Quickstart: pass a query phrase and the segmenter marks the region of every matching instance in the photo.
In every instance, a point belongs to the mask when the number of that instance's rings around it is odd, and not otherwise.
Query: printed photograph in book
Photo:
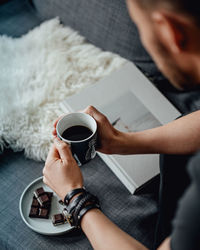
[[[148,108],[143,105],[139,99],[135,96],[133,92],[129,91],[130,92],[127,92],[115,99],[105,106],[100,109],[108,116],[108,117],[110,121],[116,129],[117,129],[124,132],[136,132],[160,126],[161,124],[155,117],[148,109]]]

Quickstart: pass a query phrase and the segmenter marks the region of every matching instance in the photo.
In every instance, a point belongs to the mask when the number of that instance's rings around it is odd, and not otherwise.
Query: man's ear
[[[175,54],[179,53],[187,49],[188,41],[184,22],[176,16],[175,15],[157,11],[156,11],[152,13],[152,19],[156,32],[159,37],[159,38],[168,48],[168,50]]]

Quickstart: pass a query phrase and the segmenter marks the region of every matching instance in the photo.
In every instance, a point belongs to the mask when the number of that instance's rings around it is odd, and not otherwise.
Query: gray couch
[[[88,41],[105,50],[112,51],[136,63],[136,64],[176,106],[181,112],[188,112],[197,109],[199,105],[199,94],[193,93],[181,93],[172,88],[167,81],[157,69],[150,57],[141,45],[136,27],[130,20],[125,4],[125,0],[23,0],[11,0],[0,5],[0,34],[5,34],[15,37],[19,37],[45,20],[59,16],[63,24],[68,25],[77,30],[88,39]],[[0,157],[0,249],[38,249],[92,249],[88,241],[81,231],[75,231],[62,236],[50,237],[40,235],[30,230],[24,223],[20,217],[18,206],[21,193],[28,183],[37,177],[42,175],[43,162],[36,162],[25,158],[22,151],[15,153],[8,149],[3,152]],[[82,167],[86,185],[93,193],[98,193],[102,206],[102,208],[106,215],[124,230],[137,239],[144,243],[147,247],[152,248],[157,214],[157,202],[158,182],[155,182],[145,190],[136,196],[131,196],[125,188],[99,157],[96,157],[93,161]]]

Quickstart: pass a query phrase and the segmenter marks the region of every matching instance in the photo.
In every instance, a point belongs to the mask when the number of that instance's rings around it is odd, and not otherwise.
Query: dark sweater
[[[178,207],[173,224],[173,228],[171,236],[171,250],[195,250],[200,249],[200,153],[196,154],[188,164],[188,171],[191,178],[191,183],[180,200],[178,206]]]

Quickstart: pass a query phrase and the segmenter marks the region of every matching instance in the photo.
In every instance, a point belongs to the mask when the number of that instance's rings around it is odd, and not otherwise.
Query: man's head
[[[178,88],[183,89],[188,89],[200,86],[200,5],[199,0],[127,0],[128,7],[130,15],[138,27],[143,44],[165,76]]]

